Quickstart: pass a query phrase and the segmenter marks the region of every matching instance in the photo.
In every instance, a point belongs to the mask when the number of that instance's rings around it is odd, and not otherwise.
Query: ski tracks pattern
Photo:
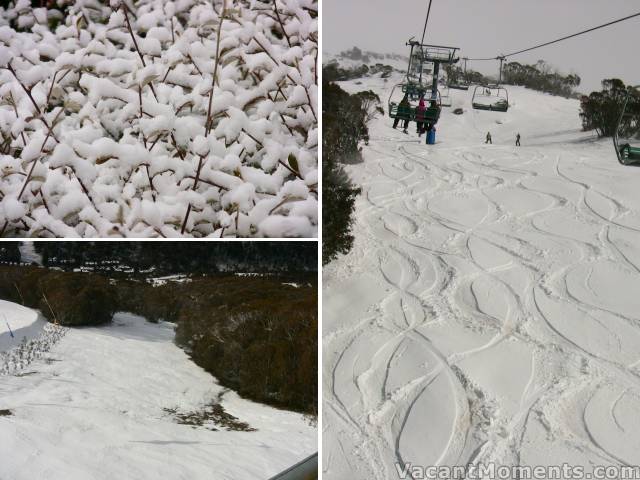
[[[636,203],[615,197],[580,173],[588,160],[556,149],[471,148],[425,150],[423,144],[381,142],[370,141],[356,220],[357,241],[352,253],[330,268],[331,275],[346,282],[355,272],[366,273],[366,282],[374,281],[382,293],[368,305],[326,314],[344,319],[339,330],[324,334],[325,478],[381,479],[398,478],[397,465],[460,465],[493,462],[503,465],[526,465],[554,451],[583,464],[631,464],[640,462],[640,429],[626,428],[640,422],[633,415],[640,403],[640,307],[629,285],[640,285],[640,217]],[[617,291],[609,283],[629,286]],[[609,175],[625,175],[619,169]]]

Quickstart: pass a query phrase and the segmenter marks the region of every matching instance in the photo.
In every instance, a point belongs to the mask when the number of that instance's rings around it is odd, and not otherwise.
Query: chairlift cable
[[[517,55],[550,45],[582,35],[588,33],[634,18],[640,16],[640,12],[615,20],[606,23],[589,29],[585,30],[551,41],[547,42],[528,48],[507,54],[499,55],[495,57],[487,58],[469,58],[468,61],[484,61],[497,60],[501,57],[509,57]]]
[[[429,3],[428,10],[426,18],[423,32],[422,39],[421,43],[424,44],[424,40],[426,35],[427,27],[427,26],[429,19],[432,4],[432,0],[429,0]]]

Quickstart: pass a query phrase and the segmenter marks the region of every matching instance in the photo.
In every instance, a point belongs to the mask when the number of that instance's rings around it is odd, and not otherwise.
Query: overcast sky
[[[640,11],[640,0],[433,0],[427,35],[426,43],[461,47],[463,57],[490,57],[519,50],[611,21]],[[407,54],[406,41],[411,37],[421,38],[429,0],[321,0],[323,20],[323,48],[325,52],[336,53],[354,46],[382,53],[393,52]],[[524,63],[534,63],[538,60],[543,59],[565,73],[577,73],[583,78],[579,91],[588,92],[600,88],[600,81],[604,78],[618,77],[628,84],[640,85],[640,16],[630,20],[572,39],[508,59]],[[469,63],[469,68],[488,74],[498,72],[498,62]]]

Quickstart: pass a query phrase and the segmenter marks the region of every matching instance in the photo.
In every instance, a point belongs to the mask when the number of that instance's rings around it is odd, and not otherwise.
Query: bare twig
[[[21,301],[21,303],[23,306],[25,302],[24,301],[23,295],[22,295],[20,290],[17,284],[17,283],[14,282],[14,285],[17,291]]]
[[[133,41],[134,46],[141,60],[143,67],[146,67],[146,63],[142,54],[140,50],[130,23],[128,15],[129,10],[123,1],[121,5],[124,13],[128,31]],[[158,99],[155,90],[152,83],[149,83],[149,86],[157,102]]]
[[[292,47],[289,35],[287,33],[278,10],[277,4],[277,0],[273,0],[275,13],[276,13],[278,21],[280,24],[283,33],[287,41],[289,48],[293,48]]]
[[[199,162],[194,181],[192,188],[195,191],[198,185],[202,168],[204,164],[204,156],[199,156]],[[189,216],[192,209],[191,203],[189,203],[183,222],[181,229],[181,234],[184,234]]]
[[[46,303],[49,308],[54,319],[54,324],[57,325],[59,324],[58,319],[53,310],[44,292],[42,292],[43,297]]]
[[[212,103],[215,86],[217,75],[219,63],[219,59],[220,47],[223,23],[225,18],[227,14],[227,0],[223,0],[223,9],[221,15],[217,33],[216,52],[216,58],[215,62],[211,88],[209,98],[207,114],[206,124],[206,131],[205,136],[208,136],[212,128],[212,119],[211,115],[212,107]]]
[[[24,84],[19,78],[11,65],[11,62],[8,63],[7,68],[14,76],[23,89],[34,106],[38,115],[38,117],[44,124],[50,132],[57,142],[59,141],[55,135],[52,131],[48,123],[44,117],[40,108],[37,104],[31,93],[31,89],[28,89]]]

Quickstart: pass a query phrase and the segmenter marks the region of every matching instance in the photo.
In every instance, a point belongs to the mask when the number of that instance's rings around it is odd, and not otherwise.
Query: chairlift
[[[452,105],[452,100],[450,96],[448,95],[441,94],[441,106],[444,107],[451,107]]]
[[[613,138],[614,145],[617,157],[620,163],[624,165],[640,165],[640,86],[636,86],[628,89],[627,95],[624,101]]]
[[[442,96],[437,87],[437,81],[440,65],[456,63],[458,59],[456,55],[458,48],[422,44],[410,38],[407,46],[411,46],[411,51],[405,81],[394,86],[388,101],[388,111],[391,118],[404,120],[415,121],[419,101],[422,97],[428,103],[424,116],[424,121],[435,124],[439,119],[443,103]],[[400,103],[405,98],[409,104]]]
[[[509,104],[508,92],[505,88],[498,85],[479,85],[475,87],[472,100],[472,105],[474,109],[501,112],[508,112]]]
[[[465,83],[450,83],[449,85],[448,83],[448,88],[452,89],[468,91],[470,87],[470,85]]]
[[[417,109],[420,99],[423,97],[427,105],[424,115],[424,120],[434,124],[439,120],[442,104],[442,100],[440,92],[436,91],[435,98],[431,90],[421,85],[402,83],[394,87],[388,101],[388,108],[389,116],[393,119],[399,118],[401,120],[416,121]],[[407,97],[408,105],[401,105],[403,97]]]
[[[467,76],[467,64],[468,58],[463,58],[464,62],[464,68],[462,77],[462,81],[449,82],[448,85],[449,88],[452,89],[468,91],[470,87],[470,83]]]
[[[452,100],[450,94],[450,87],[445,83],[441,84],[438,89],[440,94],[441,100],[441,105],[444,107],[451,107],[452,105]]]

